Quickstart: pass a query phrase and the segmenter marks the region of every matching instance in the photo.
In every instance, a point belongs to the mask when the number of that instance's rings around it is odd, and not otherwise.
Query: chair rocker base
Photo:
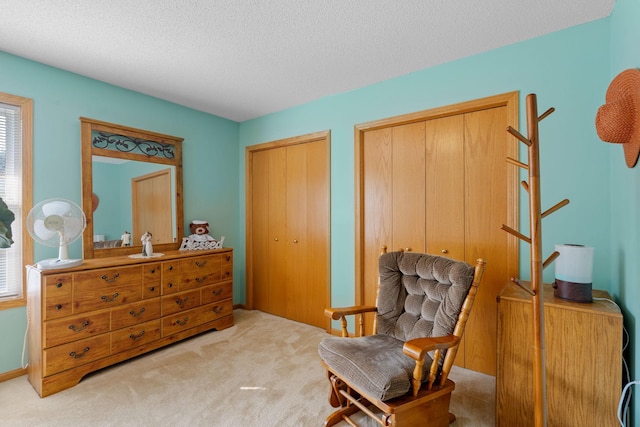
[[[364,394],[354,390],[330,372],[328,372],[332,386],[329,398],[330,405],[340,408],[327,417],[324,425],[328,427],[344,421],[353,426],[358,425],[348,417],[361,411],[384,427],[446,427],[457,419],[449,411],[451,393],[455,388],[455,383],[448,379],[443,386],[433,386],[431,390],[421,390],[417,397],[413,397],[410,392],[406,395],[388,401],[370,400],[360,396]],[[368,408],[372,406],[378,408],[378,414]]]

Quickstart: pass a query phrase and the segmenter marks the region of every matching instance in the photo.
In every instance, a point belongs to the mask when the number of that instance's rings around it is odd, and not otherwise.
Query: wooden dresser
[[[27,266],[29,368],[29,381],[42,398],[75,385],[88,373],[208,330],[221,330],[233,325],[232,283],[233,257],[232,248],[202,251],[166,251],[162,257],[144,258],[132,258],[125,256],[85,260],[81,266],[58,270],[40,270],[31,266]]]
[[[617,408],[621,392],[622,370],[622,349],[623,319],[619,308],[611,302],[596,300],[592,303],[576,303],[554,297],[552,287],[546,284],[544,288],[547,418],[548,426],[617,426]],[[496,384],[496,426],[534,426],[533,403],[533,386],[531,296],[514,284],[508,284],[498,298],[498,358]],[[610,298],[609,294],[604,291],[593,290],[593,298]]]

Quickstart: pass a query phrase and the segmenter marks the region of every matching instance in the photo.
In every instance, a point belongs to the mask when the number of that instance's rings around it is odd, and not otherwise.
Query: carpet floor
[[[24,427],[39,426],[191,426],[234,427],[238,426],[287,427],[321,426],[325,418],[333,409],[327,401],[329,385],[317,353],[318,342],[327,335],[324,330],[257,311],[234,310],[235,326],[222,331],[205,333],[198,336],[88,375],[76,386],[42,399],[33,390],[25,376],[0,383],[0,426]],[[457,384],[452,396],[451,410],[458,418],[453,427],[481,427],[494,425],[495,385],[494,377],[454,367],[451,377]],[[360,417],[363,426],[377,425]]]

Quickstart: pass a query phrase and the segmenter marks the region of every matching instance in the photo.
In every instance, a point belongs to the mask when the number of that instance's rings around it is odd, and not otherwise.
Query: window
[[[26,233],[23,225],[26,215],[32,204],[31,188],[32,184],[32,100],[0,92],[0,196],[15,215],[15,219],[11,226],[14,244],[9,248],[0,250],[0,309],[25,305],[25,272],[24,266],[31,263],[33,256],[32,251],[33,245],[31,240]]]

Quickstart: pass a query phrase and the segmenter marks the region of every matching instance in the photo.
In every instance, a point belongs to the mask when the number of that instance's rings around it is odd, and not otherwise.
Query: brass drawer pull
[[[119,295],[118,293],[114,293],[112,297],[105,296],[101,296],[101,299],[105,302],[112,302],[116,300]]]
[[[142,315],[145,311],[145,309],[143,306],[137,314],[134,310],[131,310],[129,313],[129,314],[134,317],[138,317]]]
[[[213,312],[217,314],[219,314],[223,312],[224,310],[225,309],[221,306],[214,306],[212,309]]]
[[[81,325],[81,327],[77,327],[74,325],[69,325],[69,329],[76,333],[79,332],[84,331],[82,330],[86,329],[90,322],[88,321],[90,320],[85,320]]]
[[[199,283],[203,283],[202,282],[206,281],[206,280],[208,276],[206,275],[204,276],[200,277],[202,278],[198,278],[194,279]]]
[[[84,356],[90,349],[90,347],[85,347],[83,352],[81,353],[77,353],[74,351],[70,352],[69,355],[75,359],[78,359]]]
[[[175,323],[181,326],[183,326],[187,324],[189,319],[188,317],[185,317],[184,320],[177,319]]]
[[[198,267],[202,267],[206,266],[207,262],[206,260],[202,262],[196,261],[195,262],[196,266]]]
[[[101,278],[102,279],[107,282],[112,282],[116,281],[119,276],[119,273],[115,273],[112,278],[110,278],[106,275],[102,275]]]
[[[186,304],[189,299],[189,297],[185,297],[184,299],[180,298],[176,298],[175,300],[176,304],[182,307]]]
[[[144,329],[140,334],[136,335],[132,334],[131,333],[129,337],[133,340],[137,340],[143,337],[145,333]]]

